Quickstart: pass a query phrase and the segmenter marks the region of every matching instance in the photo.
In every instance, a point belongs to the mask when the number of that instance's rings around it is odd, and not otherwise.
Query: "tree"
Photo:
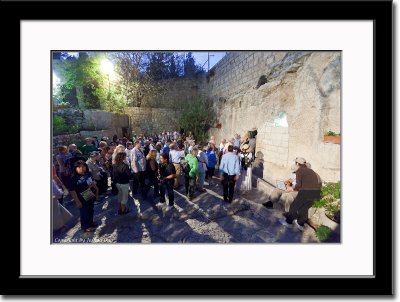
[[[193,57],[191,52],[189,52],[186,57],[184,61],[184,76],[187,77],[193,77],[196,73],[197,69],[194,58]]]
[[[161,80],[166,79],[169,77],[169,71],[168,60],[171,56],[166,53],[159,52],[157,53],[152,53],[148,56],[149,64],[148,62],[147,72],[150,77],[154,80],[157,81]]]
[[[215,112],[212,105],[212,101],[203,96],[199,96],[186,103],[186,105],[183,109],[179,119],[179,123],[181,127],[188,131],[192,131],[194,133],[197,142],[207,142],[208,136],[208,131],[212,126],[216,116]]]
[[[63,72],[65,81],[63,85],[65,90],[77,89],[77,95],[79,106],[80,108],[96,109],[100,108],[100,98],[105,94],[101,86],[102,76],[98,59],[92,56],[84,55],[81,52],[78,58],[72,57],[65,54],[60,55],[65,58]]]
[[[177,78],[179,76],[178,72],[178,68],[175,57],[173,53],[172,52],[169,56],[168,66],[169,72],[169,78]]]
[[[140,107],[144,105],[144,95],[155,91],[155,87],[153,81],[147,72],[149,65],[149,58],[151,57],[151,53],[143,52],[119,52],[117,53],[113,53],[112,56],[116,63],[116,71],[119,76],[119,80],[117,86],[126,100],[127,104],[136,107]]]

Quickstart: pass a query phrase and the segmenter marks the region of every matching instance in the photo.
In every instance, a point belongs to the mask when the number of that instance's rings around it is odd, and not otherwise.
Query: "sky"
[[[192,54],[195,59],[196,63],[203,67],[205,71],[208,71],[208,66],[207,62],[208,58],[208,53],[210,54],[210,69],[217,63],[219,62],[226,53],[226,52],[192,52]],[[79,52],[67,52],[71,55],[77,56]]]
[[[208,71],[208,66],[207,62],[208,58],[208,52],[192,52],[193,56],[195,59],[196,63],[200,64],[206,70],[204,71]],[[209,52],[210,56],[210,69],[217,63],[219,62],[226,53],[227,52]],[[203,65],[204,63],[204,67]]]

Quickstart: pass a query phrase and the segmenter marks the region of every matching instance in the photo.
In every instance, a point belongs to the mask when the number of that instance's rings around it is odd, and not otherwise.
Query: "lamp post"
[[[209,51],[208,53],[208,71],[207,69],[208,73],[210,69],[210,56],[214,56],[215,55],[210,55]]]

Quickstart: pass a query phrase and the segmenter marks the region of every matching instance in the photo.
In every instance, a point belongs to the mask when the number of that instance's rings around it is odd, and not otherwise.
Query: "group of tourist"
[[[205,180],[209,187],[218,186],[215,170],[217,166],[223,190],[223,200],[231,204],[235,193],[246,194],[252,187],[252,168],[255,156],[257,129],[253,128],[241,137],[236,133],[230,140],[222,139],[220,145],[216,145],[215,138],[211,137],[205,145],[197,143],[192,132],[185,134],[184,130],[163,132],[157,135],[143,135],[133,136],[131,141],[124,137],[119,139],[115,134],[112,139],[104,137],[99,140],[95,137],[86,139],[86,143],[80,149],[74,144],[59,147],[57,156],[58,174],[53,164],[53,229],[59,229],[73,216],[63,206],[63,196],[61,188],[66,187],[80,212],[81,227],[84,232],[93,232],[97,226],[93,221],[94,205],[102,202],[109,189],[109,178],[111,182],[111,193],[117,195],[118,215],[124,215],[131,212],[127,205],[130,191],[133,198],[138,198],[139,191],[143,200],[147,199],[151,188],[153,198],[158,200],[156,206],[161,209],[168,198],[168,204],[165,208],[166,212],[174,207],[174,190],[184,184],[187,199],[191,201],[196,193],[205,193]],[[301,226],[305,221],[303,216],[310,201],[318,193],[308,192],[297,193],[317,186],[311,176],[315,174],[302,158],[298,158],[293,171],[298,175],[285,181],[287,192],[274,191],[269,202],[263,204],[268,208],[283,195],[291,206],[287,209],[287,223],[295,222]]]

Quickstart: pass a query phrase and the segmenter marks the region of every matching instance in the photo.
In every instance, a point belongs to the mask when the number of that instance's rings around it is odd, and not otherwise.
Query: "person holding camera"
[[[80,211],[80,215],[81,229],[85,232],[94,232],[97,226],[93,221],[94,209],[94,201],[98,200],[98,189],[95,181],[92,175],[89,171],[87,164],[82,160],[78,160],[74,165],[74,174],[71,180],[70,192],[71,196],[75,202]]]
[[[168,205],[166,209],[168,211],[174,207],[174,192],[173,190],[174,180],[176,176],[176,172],[175,168],[173,164],[169,162],[169,157],[165,154],[161,152],[160,157],[159,173],[160,185],[160,200],[157,204],[158,207],[162,206],[165,202],[165,198],[166,192],[168,195]]]

